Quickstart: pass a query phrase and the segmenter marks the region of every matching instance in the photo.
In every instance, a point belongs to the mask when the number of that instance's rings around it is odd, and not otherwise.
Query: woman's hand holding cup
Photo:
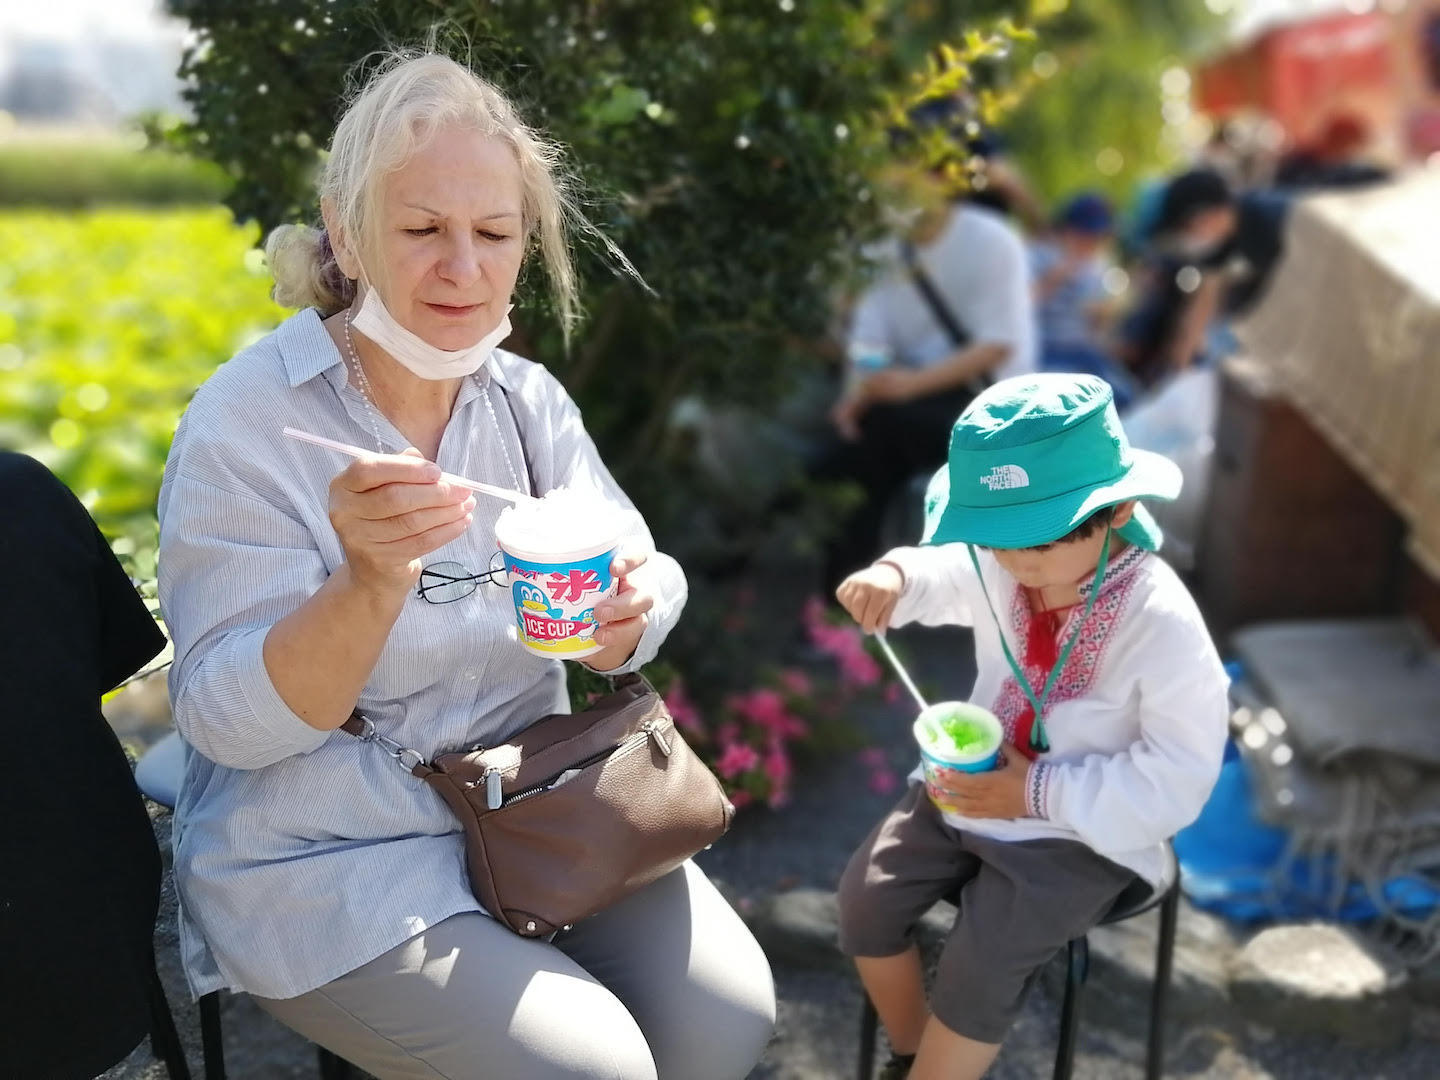
[[[400,454],[358,458],[334,478],[330,486],[329,519],[340,540],[354,585],[376,596],[388,598],[409,590],[419,576],[422,558],[463,534],[472,520],[475,499],[466,489],[440,480],[441,469],[412,447]]]
[[[594,670],[604,672],[620,667],[632,657],[648,625],[648,614],[654,604],[653,592],[648,585],[648,572],[643,569],[648,560],[644,552],[621,553],[612,564],[612,573],[619,583],[616,594],[600,603],[595,612],[597,626],[594,636],[595,642],[604,647],[583,661]]]

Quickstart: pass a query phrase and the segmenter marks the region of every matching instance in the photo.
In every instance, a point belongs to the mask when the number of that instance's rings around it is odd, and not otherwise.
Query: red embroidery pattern
[[[1150,553],[1133,547],[1112,563],[1100,588],[1100,594],[1089,617],[1079,631],[1079,637],[1046,705],[1047,721],[1055,704],[1083,696],[1091,684],[1134,587],[1135,571]],[[1027,664],[1026,659],[1033,654],[1028,638],[1030,618],[1023,590],[1017,586],[1012,591],[1009,620],[1013,651],[1037,695],[1051,672]],[[1015,742],[1017,725],[1024,714],[1030,711],[1028,699],[1012,673],[1004,682],[992,710],[1002,723],[1007,742]],[[1060,641],[1067,641],[1084,609],[1083,604],[1072,610],[1060,634]],[[1035,776],[1042,789],[1034,793],[1035,801],[1043,805],[1043,789],[1048,783],[1041,770]]]

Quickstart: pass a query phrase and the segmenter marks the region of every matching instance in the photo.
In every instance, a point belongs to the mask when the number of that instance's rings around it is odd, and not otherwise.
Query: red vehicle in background
[[[1218,122],[1247,115],[1263,114],[1280,127],[1285,151],[1338,159],[1364,150],[1370,157],[1393,164],[1426,158],[1440,150],[1440,0],[1412,0],[1401,10],[1329,15],[1271,27],[1247,42],[1200,65],[1195,73],[1197,108]]]

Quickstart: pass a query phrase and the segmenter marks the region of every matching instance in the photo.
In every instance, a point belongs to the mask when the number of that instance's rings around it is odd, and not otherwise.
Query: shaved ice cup
[[[559,530],[548,529],[549,522],[528,521],[514,510],[504,511],[497,522],[496,535],[516,611],[517,639],[530,652],[545,657],[578,661],[605,648],[594,641],[597,605],[616,594],[618,583],[611,570],[625,532],[624,524],[613,512],[579,518],[582,527]]]
[[[914,722],[913,733],[921,752],[922,765],[927,792],[931,800],[941,811],[960,813],[952,795],[939,786],[947,777],[959,773],[973,774],[989,771],[995,767],[1004,738],[1003,728],[996,716],[982,707],[963,702],[942,702],[927,707]],[[972,727],[982,742],[977,747],[958,748],[940,723],[946,720],[958,720]]]

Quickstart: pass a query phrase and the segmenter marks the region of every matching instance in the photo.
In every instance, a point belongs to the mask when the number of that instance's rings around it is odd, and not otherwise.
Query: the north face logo
[[[988,487],[991,491],[1015,489],[1029,487],[1030,481],[1027,473],[1020,465],[1008,464],[994,467],[989,475],[980,477],[980,483]]]

